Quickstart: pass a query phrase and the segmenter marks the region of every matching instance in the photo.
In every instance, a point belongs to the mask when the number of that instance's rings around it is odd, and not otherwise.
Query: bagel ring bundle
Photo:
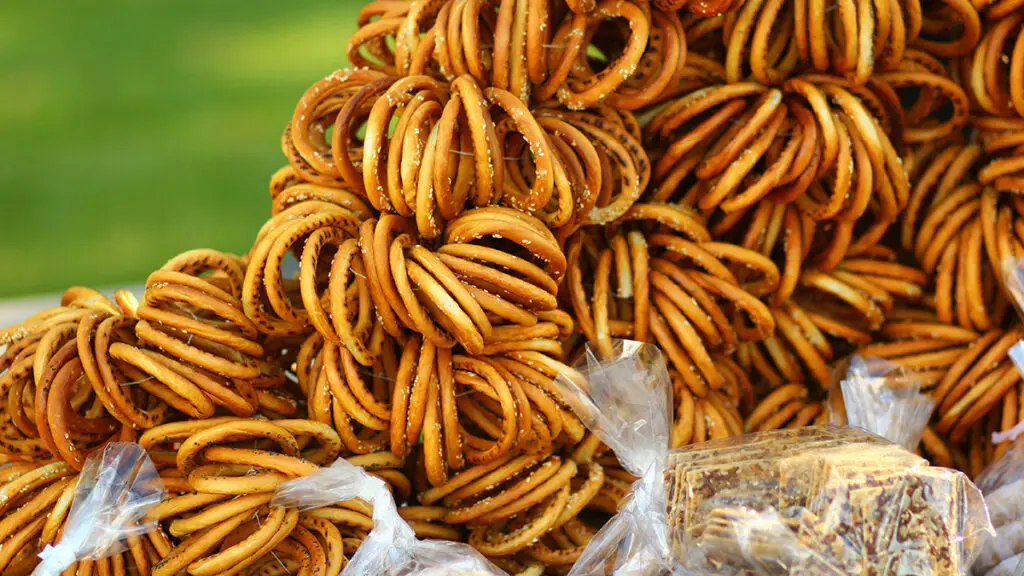
[[[270,504],[275,487],[344,459],[386,482],[403,517],[420,537],[465,542],[508,572],[566,574],[624,497],[633,479],[571,409],[555,384],[560,376],[581,380],[571,365],[586,341],[608,356],[615,338],[654,343],[666,354],[673,391],[672,447],[753,432],[823,423],[835,363],[852,352],[895,362],[936,401],[920,450],[935,462],[977,474],[1010,446],[991,437],[1024,421],[1024,384],[1006,353],[1022,334],[1004,287],[1004,262],[1024,256],[1024,204],[1019,197],[1024,143],[1024,15],[1018,2],[791,0],[374,0],[363,6],[345,50],[352,66],[315,81],[300,97],[279,141],[287,164],[270,178],[270,212],[244,256],[206,249],[183,252],[148,277],[143,295],[70,288],[56,306],[0,332],[0,452],[4,485],[60,468],[7,506],[0,528],[0,566],[27,573],[43,545],[55,542],[61,526],[37,524],[92,455],[114,442],[139,442],[152,458],[170,495],[148,515],[158,527],[111,560],[109,570],[157,574],[337,572],[374,527],[371,506],[357,499],[303,512]]]

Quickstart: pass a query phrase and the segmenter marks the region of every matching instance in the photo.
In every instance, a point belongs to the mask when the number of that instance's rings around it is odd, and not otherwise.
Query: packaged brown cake
[[[960,472],[928,465],[927,461],[877,436],[855,428],[816,426],[791,430],[773,431],[696,445],[670,455],[666,478],[668,519],[672,541],[672,552],[688,569],[707,574],[831,574],[917,574],[954,575],[967,573],[990,525],[980,491]]]
[[[576,411],[591,430],[615,452],[625,468],[640,478],[617,516],[592,540],[570,575],[628,574],[763,575],[955,575],[968,573],[982,542],[992,530],[981,493],[963,473],[940,467],[879,436],[855,427],[817,426],[762,432],[700,443],[672,452],[668,451],[669,385],[661,353],[647,345],[627,341],[617,342],[610,357],[589,349],[583,366],[577,366],[586,379],[560,382]]]
[[[1002,457],[987,467],[977,479],[979,488],[983,491],[985,500],[996,535],[984,543],[973,567],[973,574],[980,576],[1015,576],[1024,573],[1024,443],[1018,440]]]

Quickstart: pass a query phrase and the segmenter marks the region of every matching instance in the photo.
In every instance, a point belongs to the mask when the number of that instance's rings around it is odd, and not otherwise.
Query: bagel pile
[[[0,573],[28,574],[42,546],[59,541],[79,471],[90,454],[112,441],[137,441],[150,453],[169,494],[146,518],[160,526],[108,559],[80,562],[71,574],[337,574],[372,528],[372,509],[360,500],[305,512],[270,505],[275,486],[345,458],[387,481],[404,516],[421,537],[467,542],[510,573],[564,574],[626,494],[632,479],[571,411],[554,384],[559,375],[586,378],[571,366],[585,342],[610,355],[616,337],[652,342],[667,354],[674,393],[673,447],[745,433],[823,423],[833,362],[851,353],[890,359],[917,375],[937,404],[921,448],[934,462],[976,474],[1008,448],[990,438],[1024,420],[1024,385],[1006,352],[1024,333],[1003,284],[1003,261],[1024,255],[1024,10],[1018,1],[770,0],[375,0],[363,7],[346,52],[353,67],[329,74],[302,94],[280,138],[287,164],[270,177],[270,213],[244,256],[204,248],[177,255],[149,277],[142,295],[71,287],[57,305],[0,332],[0,493]]]

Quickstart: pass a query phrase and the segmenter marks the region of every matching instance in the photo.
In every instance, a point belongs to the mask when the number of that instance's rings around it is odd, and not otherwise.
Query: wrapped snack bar
[[[1015,442],[1013,446],[1005,455],[985,469],[977,479],[978,486],[982,491],[996,535],[984,543],[973,567],[973,573],[977,576],[1013,576],[1024,573],[1024,442]]]
[[[160,476],[146,452],[137,443],[115,442],[108,444],[88,457],[78,478],[70,511],[65,521],[60,538],[55,545],[48,545],[39,552],[41,562],[33,572],[33,576],[58,576],[80,561],[104,559],[125,549],[125,542],[154,529],[156,524],[141,521],[146,512],[161,501],[165,493]]]
[[[368,474],[362,469],[338,458],[332,465],[300,478],[283,483],[276,490],[272,501],[274,505],[308,510],[358,498],[373,506],[373,528],[341,572],[345,576],[377,575],[384,576],[505,576],[504,572],[494,566],[473,548],[461,543],[417,539],[413,529],[399,514],[393,498],[384,481]],[[335,576],[336,572],[327,575]]]
[[[641,343],[618,342],[611,357],[598,358],[588,350],[585,382],[562,382],[585,423],[610,446],[631,470],[641,476],[628,503],[588,547],[572,574],[613,574],[818,575],[874,574],[939,575],[967,574],[991,526],[980,491],[960,472],[932,466],[924,459],[877,435],[852,427],[819,426],[763,432],[697,444],[670,453],[650,446],[666,446],[667,414],[642,413],[638,404],[658,405],[668,386],[660,354]],[[646,454],[645,467],[632,466],[638,454]],[[639,505],[643,507],[642,521],[632,520]],[[645,437],[647,449],[635,440]]]
[[[986,532],[992,530],[979,491],[962,473],[929,465],[927,461],[875,435],[854,428],[814,427],[768,432],[701,444],[672,454],[669,460],[667,503],[672,530],[674,555],[685,557],[687,568],[710,574],[966,574]]]
[[[1006,442],[1013,442],[1012,446],[997,460],[989,465],[977,478],[978,486],[983,492],[995,533],[994,537],[986,541],[973,568],[973,573],[978,576],[1015,576],[1024,575],[1024,442],[1017,440],[1024,429],[1024,420],[1006,431],[993,433],[992,442],[997,445]],[[1005,286],[1019,314],[1024,318],[1024,261],[1009,256],[1002,261]],[[1007,352],[1018,373],[1024,374],[1024,341],[1018,341]]]
[[[909,450],[916,450],[936,403],[930,396],[921,393],[920,380],[915,374],[886,359],[855,355],[840,365],[838,382],[830,389],[829,410],[831,424],[843,426],[847,425],[863,429],[887,439]]]

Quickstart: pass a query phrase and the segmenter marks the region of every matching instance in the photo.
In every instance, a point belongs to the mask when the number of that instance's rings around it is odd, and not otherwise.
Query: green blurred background
[[[179,1],[102,0],[95,2],[4,0],[0,9],[0,298],[60,290],[73,283],[98,287],[141,283],[149,272],[180,251],[202,246],[244,253],[269,211],[268,178],[285,163],[278,141],[299,97],[311,83],[346,64],[345,47],[362,0],[303,0],[296,2],[261,0]]]

